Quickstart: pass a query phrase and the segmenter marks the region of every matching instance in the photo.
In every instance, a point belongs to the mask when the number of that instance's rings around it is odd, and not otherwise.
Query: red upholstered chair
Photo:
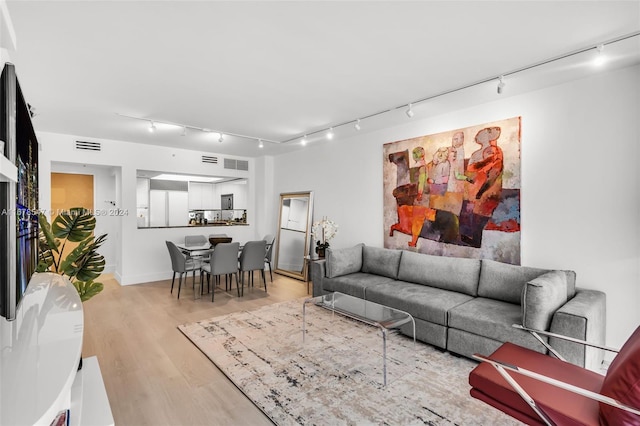
[[[506,342],[488,357],[473,355],[482,362],[468,375],[472,396],[492,406],[525,423],[535,425],[640,425],[640,328],[639,326],[623,346],[611,364],[605,376],[553,357]],[[613,349],[592,345],[607,350],[618,352]]]

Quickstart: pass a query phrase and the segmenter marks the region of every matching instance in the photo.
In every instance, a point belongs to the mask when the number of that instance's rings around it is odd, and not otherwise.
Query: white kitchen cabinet
[[[188,206],[190,210],[214,209],[214,188],[212,184],[195,182],[189,182]]]

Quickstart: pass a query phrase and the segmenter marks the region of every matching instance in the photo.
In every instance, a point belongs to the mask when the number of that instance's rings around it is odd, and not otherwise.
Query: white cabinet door
[[[214,188],[212,184],[206,184],[202,184],[201,204],[203,209],[214,209]]]
[[[167,191],[161,190],[150,190],[150,227],[161,227],[167,225]]]
[[[188,208],[192,210],[197,209],[203,209],[202,201],[202,197],[203,189],[201,183],[193,182],[189,182],[188,193]]]
[[[137,192],[136,190],[137,206],[139,208],[149,208],[149,179],[143,178],[137,178]]]
[[[188,225],[189,218],[188,193],[183,191],[167,191],[168,211],[168,226],[184,226]]]

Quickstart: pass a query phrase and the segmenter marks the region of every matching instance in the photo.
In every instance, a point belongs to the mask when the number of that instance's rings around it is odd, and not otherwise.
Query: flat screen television
[[[38,144],[31,120],[30,112],[17,79],[14,65],[8,63],[4,65],[0,79],[0,139],[5,142],[3,155],[17,166],[17,182],[3,182],[0,186],[0,271],[0,314],[9,320],[14,319],[18,305],[37,266],[38,256]]]

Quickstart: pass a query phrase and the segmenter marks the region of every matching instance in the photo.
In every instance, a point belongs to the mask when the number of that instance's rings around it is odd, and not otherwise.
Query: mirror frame
[[[275,256],[275,267],[274,272],[297,279],[307,282],[308,278],[308,261],[310,252],[311,236],[311,230],[313,219],[313,191],[302,191],[300,192],[281,193],[280,198],[277,234]],[[305,230],[305,238],[303,258],[303,265],[302,272],[298,273],[293,271],[281,269],[278,267],[279,263],[280,245],[281,237],[280,232],[282,228],[282,218],[283,202],[287,199],[300,198],[303,197],[308,197],[309,201],[307,209],[307,222]]]

